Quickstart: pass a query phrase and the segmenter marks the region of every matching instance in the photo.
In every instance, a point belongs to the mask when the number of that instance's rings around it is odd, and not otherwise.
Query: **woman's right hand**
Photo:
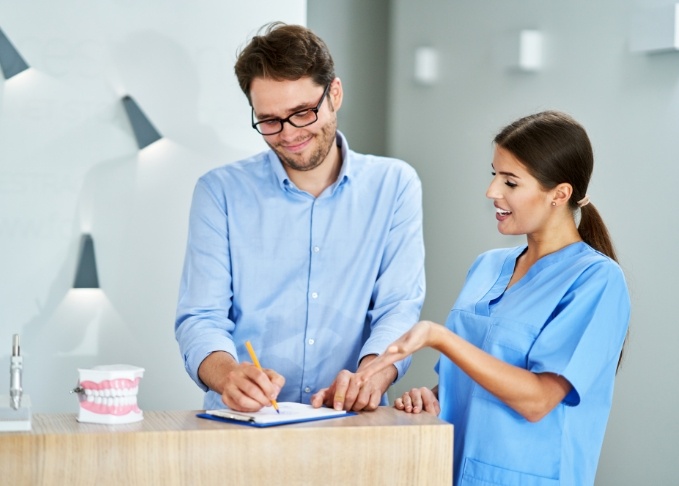
[[[427,321],[420,321],[388,347],[385,352],[373,359],[367,366],[361,368],[356,374],[360,383],[363,383],[379,372],[419,350],[430,345],[433,332],[439,328],[444,329],[440,325]]]
[[[436,416],[440,413],[440,405],[437,396],[438,387],[431,389],[424,387],[419,388],[414,388],[409,391],[404,393],[401,397],[395,400],[394,407],[407,413],[412,413],[417,414],[422,412],[429,413]]]

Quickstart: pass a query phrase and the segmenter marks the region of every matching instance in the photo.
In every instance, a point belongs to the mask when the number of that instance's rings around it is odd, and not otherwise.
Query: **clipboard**
[[[196,415],[201,418],[262,428],[290,424],[346,417],[356,415],[356,412],[346,411],[342,410],[338,411],[333,409],[324,407],[314,409],[311,405],[292,402],[278,402],[280,414],[275,411],[273,407],[270,406],[262,408],[259,412],[242,412],[225,409],[207,410]]]

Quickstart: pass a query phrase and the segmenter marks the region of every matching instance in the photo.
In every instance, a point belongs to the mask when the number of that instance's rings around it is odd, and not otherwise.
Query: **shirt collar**
[[[351,178],[352,173],[351,168],[352,163],[349,146],[347,141],[344,135],[338,130],[336,137],[336,142],[340,149],[342,161],[342,165],[338,177],[337,181],[338,181],[337,185],[342,184]]]

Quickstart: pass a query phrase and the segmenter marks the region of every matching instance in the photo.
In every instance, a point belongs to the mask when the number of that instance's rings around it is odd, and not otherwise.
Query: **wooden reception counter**
[[[427,414],[410,415],[385,406],[376,411],[361,413],[355,416],[262,429],[201,419],[191,411],[145,412],[143,422],[116,426],[78,423],[75,414],[34,414],[31,432],[0,432],[0,483],[10,485],[218,485],[306,485],[310,484],[393,485],[452,485],[453,426]]]

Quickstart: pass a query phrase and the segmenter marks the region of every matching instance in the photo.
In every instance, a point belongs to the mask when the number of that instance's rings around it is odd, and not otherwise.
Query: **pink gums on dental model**
[[[128,365],[121,364],[117,365],[110,365],[96,366],[90,369],[78,369],[79,375],[79,402],[80,406],[78,421],[83,422],[107,424],[120,424],[131,423],[143,420],[143,413],[137,405],[137,397],[140,381],[143,375],[144,369],[139,367]]]

